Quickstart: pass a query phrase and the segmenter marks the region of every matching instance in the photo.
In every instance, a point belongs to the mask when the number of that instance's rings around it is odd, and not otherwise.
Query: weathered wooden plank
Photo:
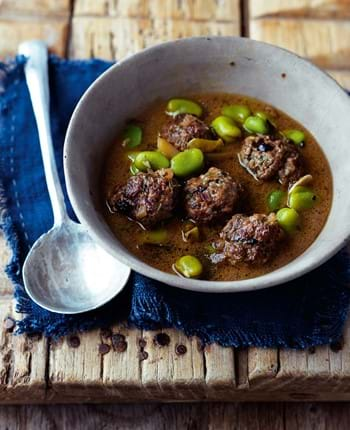
[[[226,430],[238,429],[289,430],[343,430],[348,428],[350,419],[350,411],[348,403],[308,403],[264,404],[242,403],[238,404],[220,403],[198,403],[196,404],[172,404],[102,405],[69,405],[9,407],[5,406],[0,408],[0,421],[4,429],[41,429],[62,428],[78,430],[84,430],[92,428],[107,430],[123,429],[144,430],[165,429],[169,430],[190,429],[211,430],[215,429]]]
[[[61,339],[56,342],[51,342],[50,347],[48,381],[52,392],[49,396],[55,395],[62,398],[79,399],[103,395],[104,392],[102,380],[103,374],[103,358],[99,351],[99,346],[101,342],[100,333],[99,329],[90,332],[69,336]]]
[[[170,394],[174,399],[183,400],[189,397],[193,399],[200,399],[204,397],[204,369],[203,352],[198,346],[198,340],[195,338],[189,338],[179,331],[172,329],[167,329],[160,331],[147,331],[143,332],[143,339],[146,344],[144,349],[147,353],[142,356],[141,366],[142,378],[142,384],[149,395],[157,398],[161,398]]]
[[[337,343],[330,345],[329,350],[329,361],[330,371],[333,379],[334,385],[334,391],[341,391],[345,387],[349,387],[350,381],[350,321],[348,318],[343,335],[343,339]]]
[[[215,344],[205,346],[204,351],[206,373],[206,383],[209,389],[214,391],[217,396],[221,392],[223,395],[228,394],[228,390],[234,389],[236,384],[235,367],[235,357],[233,348],[225,348]]]
[[[43,338],[35,336],[14,336],[13,331],[15,327],[13,321],[20,316],[14,312],[14,300],[3,298],[0,302],[0,317],[1,321],[0,332],[0,402],[11,402],[24,401],[29,398],[33,402],[42,402],[45,398],[46,384],[45,377],[47,357],[47,340]]]
[[[274,380],[279,370],[279,363],[278,350],[276,349],[268,348],[264,349],[260,348],[249,348],[248,353],[248,374],[249,384],[252,389],[266,387],[268,385],[274,384]]]
[[[53,52],[64,57],[65,53],[68,33],[68,17],[64,18],[48,18],[44,20],[38,16],[34,16],[32,17],[25,17],[21,19],[13,19],[0,17],[0,57],[4,57],[10,55],[14,55],[17,51],[18,45],[25,40],[30,39],[41,39],[45,41]]]
[[[141,349],[143,349],[142,338],[142,331],[135,329],[129,330],[125,325],[119,324],[107,330],[101,330],[100,334],[101,338],[101,342],[99,349],[102,356],[102,381],[106,390],[106,396],[118,396],[122,397],[126,394],[132,398],[133,396],[140,397],[140,392],[142,392],[141,377]]]
[[[212,20],[232,22],[233,21],[239,21],[240,14],[239,5],[239,0],[202,0],[121,0],[117,1],[111,0],[75,0],[74,16],[100,16],[144,18],[148,19],[161,18],[187,20]]]
[[[47,340],[38,337],[18,336],[13,335],[15,328],[15,320],[20,318],[20,315],[15,312],[15,303],[13,299],[13,287],[4,272],[5,267],[9,260],[11,253],[6,244],[2,232],[0,235],[0,294],[1,298],[0,303],[0,402],[9,401],[14,401],[27,398],[29,393],[33,401],[43,401],[46,387],[45,376],[47,358]]]
[[[18,20],[20,15],[42,15],[46,17],[56,15],[64,16],[68,16],[70,12],[71,0],[4,0],[0,0],[0,14],[2,17],[7,16],[12,16]]]
[[[307,368],[308,370],[307,361],[307,351],[294,350],[282,349],[279,352],[279,358],[280,368],[276,378],[276,382],[275,387],[279,390],[284,390],[286,385],[289,389],[292,382],[294,390],[302,390],[305,386],[305,381],[307,377]],[[293,380],[295,383],[294,385]]]
[[[249,382],[249,367],[248,348],[239,348],[234,350],[235,362],[235,375],[236,385],[237,389],[242,390],[248,390],[250,385]]]
[[[273,389],[279,391],[288,391],[292,400],[312,400],[317,398],[319,393],[323,390],[332,391],[337,382],[335,376],[331,370],[329,346],[322,346],[301,351],[291,350],[280,350],[279,357],[280,367]]]
[[[237,35],[239,30],[235,22],[231,22],[220,23],[208,21],[199,22],[182,20],[175,21],[158,19],[104,18],[97,19],[88,17],[75,17],[72,23],[72,37],[70,47],[70,56],[75,58],[92,57],[99,57],[107,59],[114,59],[121,58],[132,53],[160,42],[188,36],[215,35]]]
[[[309,19],[300,19],[296,20],[292,19],[282,20],[273,18],[269,19],[250,20],[250,35],[253,39],[262,40],[288,49],[310,59],[320,67],[332,69],[350,69],[350,20],[346,21],[341,21],[323,20],[321,24],[319,20]]]
[[[350,17],[350,4],[349,0],[270,0],[266,1],[256,0],[249,0],[249,9],[251,18],[266,17],[275,17],[316,18],[321,18],[342,19]]]
[[[3,299],[7,295],[10,299],[13,294],[13,287],[5,272],[5,268],[11,257],[11,252],[9,248],[6,243],[3,233],[0,230],[0,295]]]

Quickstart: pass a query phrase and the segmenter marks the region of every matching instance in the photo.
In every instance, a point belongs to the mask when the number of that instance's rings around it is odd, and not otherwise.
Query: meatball
[[[202,121],[196,117],[190,114],[180,114],[172,118],[163,126],[161,130],[160,135],[170,143],[174,145],[175,147],[181,151],[185,150],[189,141],[194,138],[212,139],[213,137],[212,133],[209,127]]]
[[[218,253],[213,255],[213,260],[219,261],[226,259],[233,265],[243,262],[258,265],[265,264],[273,255],[277,248],[279,242],[283,238],[284,234],[277,221],[274,212],[268,215],[262,214],[255,214],[251,216],[247,216],[240,214],[235,215],[230,219],[221,232],[220,237],[214,245]]]
[[[185,210],[188,216],[195,221],[203,224],[219,220],[228,215],[231,215],[239,199],[241,186],[235,182],[229,174],[215,167],[211,167],[205,174],[187,181],[184,188],[185,198]]]
[[[249,136],[244,140],[243,145],[239,154],[239,158],[241,165],[247,169],[247,171],[257,179],[265,181],[277,178],[281,184],[286,185],[296,182],[302,175],[302,163],[301,156],[296,145],[284,139],[278,139],[271,136]]]
[[[109,208],[113,212],[120,212],[139,222],[144,226],[149,227],[172,216],[172,212],[176,205],[179,186],[174,177],[171,169],[162,169],[154,172],[140,173],[129,178],[127,182],[124,186],[117,186],[114,190],[108,201]]]

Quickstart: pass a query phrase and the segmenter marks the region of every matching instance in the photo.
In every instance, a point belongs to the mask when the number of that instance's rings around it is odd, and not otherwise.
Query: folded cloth
[[[133,272],[124,292],[99,310],[79,315],[59,315],[43,309],[30,300],[23,288],[21,270],[24,259],[33,242],[52,226],[53,219],[44,177],[37,131],[23,72],[24,58],[18,58],[9,63],[0,65],[0,169],[2,220],[2,227],[13,254],[11,261],[7,267],[7,272],[13,283],[18,312],[24,313],[24,317],[17,325],[17,333],[41,333],[54,337],[98,327],[105,328],[118,320],[125,319],[139,328],[151,329],[175,327],[190,335],[198,335],[204,343],[216,342],[229,346],[293,347],[300,348],[337,341],[340,337],[349,306],[350,292],[348,288],[350,278],[348,254],[344,251],[316,270],[288,284],[260,291],[231,294],[214,294],[191,292],[165,286]],[[86,88],[112,64],[98,60],[82,61],[67,61],[52,57],[49,62],[51,102],[51,125],[60,179],[64,183],[62,164],[62,146],[69,119],[77,102]],[[74,215],[67,199],[70,216]]]

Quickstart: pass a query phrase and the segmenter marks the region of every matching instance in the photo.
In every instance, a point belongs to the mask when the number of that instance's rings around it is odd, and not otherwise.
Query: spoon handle
[[[51,202],[54,218],[54,225],[58,227],[68,216],[66,210],[63,193],[58,174],[55,160],[54,151],[51,134],[49,107],[50,101],[48,79],[48,55],[46,43],[38,40],[23,42],[18,49],[19,54],[24,55],[27,59],[24,69],[27,84],[29,91],[34,113],[36,119],[43,162],[47,186]]]

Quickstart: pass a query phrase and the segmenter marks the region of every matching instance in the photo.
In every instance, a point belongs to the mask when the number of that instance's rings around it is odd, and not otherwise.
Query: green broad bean
[[[264,120],[267,124],[273,126],[271,127],[277,128],[276,125],[275,121],[266,113],[262,111],[258,111],[254,113],[254,115]]]
[[[166,114],[175,116],[179,114],[191,114],[196,116],[199,117],[201,116],[203,111],[201,106],[197,103],[187,99],[177,98],[175,98],[168,101]]]
[[[135,159],[134,163],[136,168],[144,172],[149,169],[156,170],[169,167],[169,161],[164,155],[159,152],[155,151],[143,151],[138,154]]]
[[[245,121],[243,126],[245,130],[249,132],[249,133],[262,134],[267,134],[269,130],[269,129],[267,121],[262,118],[258,116],[249,116]]]
[[[128,152],[127,154],[127,158],[132,162],[134,162],[137,156],[140,152],[138,151],[134,151],[132,152]]]
[[[287,193],[281,190],[276,190],[269,193],[267,199],[267,203],[269,210],[274,212],[279,209],[285,206],[285,205],[287,198]]]
[[[250,108],[244,105],[227,105],[229,106],[224,106],[221,112],[223,116],[229,117],[238,122],[239,122],[243,123],[247,117],[249,117],[251,114]]]
[[[134,161],[130,166],[130,172],[133,176],[140,172],[140,170],[136,167]]]
[[[142,231],[140,235],[140,243],[142,244],[157,245],[161,245],[159,246],[166,244],[168,241],[168,232],[165,228],[160,228],[156,230],[146,231]]]
[[[142,141],[142,129],[138,126],[134,124],[130,124],[125,127],[125,128],[122,134],[122,145],[127,148],[131,149],[136,147],[140,145]]]
[[[290,234],[295,232],[298,226],[300,221],[298,212],[295,209],[291,208],[283,208],[278,211],[276,215],[278,223],[282,228],[285,231]]]
[[[264,120],[264,121],[268,121],[269,119],[268,115],[264,112],[260,111],[258,111],[254,113],[254,116],[256,116]]]
[[[198,172],[203,168],[204,162],[204,157],[203,153],[200,149],[196,148],[192,148],[179,153],[172,158],[170,164],[171,168],[176,176],[181,177],[185,177],[189,176]]]
[[[195,278],[199,276],[200,276],[203,271],[203,267],[201,261],[200,263],[199,259],[195,257],[190,255],[186,255],[178,259],[175,263],[175,268],[177,272],[188,278]]]
[[[304,144],[305,140],[305,135],[303,131],[293,129],[283,130],[282,134],[297,145],[303,146],[302,145]]]
[[[288,206],[298,211],[306,210],[307,209],[311,209],[317,203],[318,199],[315,193],[311,189],[304,187],[299,186],[295,188],[289,196],[288,201]]]
[[[311,188],[303,186],[298,186],[294,187],[290,192],[289,190],[289,194],[295,193],[308,192],[312,191]]]
[[[239,127],[235,123],[232,118],[225,116],[218,116],[212,121],[211,126],[215,130],[216,134],[224,140],[224,141],[229,143],[233,141],[238,137],[241,136],[241,131]]]

